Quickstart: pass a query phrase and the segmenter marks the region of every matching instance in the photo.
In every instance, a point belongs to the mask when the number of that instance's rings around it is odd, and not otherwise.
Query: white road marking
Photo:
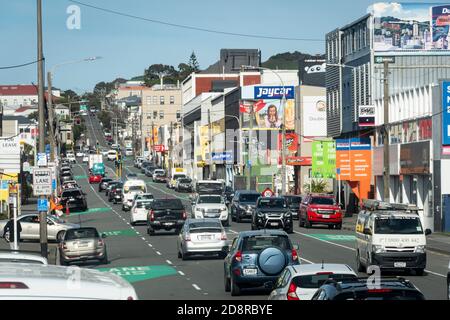
[[[309,264],[313,264],[315,263],[311,261],[306,259],[302,258],[299,257],[300,260],[304,261]]]
[[[185,275],[182,271],[178,271],[179,274],[183,276],[185,276]]]
[[[201,291],[201,288],[196,285],[197,284],[192,284],[192,285],[196,290]]]
[[[143,240],[145,241],[146,240],[143,236],[142,239]]]
[[[148,245],[149,247],[153,247],[152,244],[149,243]]]
[[[228,231],[234,234],[238,234],[240,233],[233,230],[229,229],[231,230]]]
[[[158,251],[155,252],[159,255],[160,255],[162,254]]]
[[[426,272],[433,275],[445,278],[448,278],[446,277],[448,276],[444,275],[430,271],[426,269],[425,270]]]
[[[172,262],[170,260],[166,260],[166,262],[170,265],[172,265]]]

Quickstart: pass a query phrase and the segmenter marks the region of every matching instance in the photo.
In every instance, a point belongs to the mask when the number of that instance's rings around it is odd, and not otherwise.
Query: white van
[[[127,211],[131,209],[135,195],[141,193],[147,193],[147,188],[146,184],[143,180],[135,179],[133,180],[129,180],[124,183],[122,190],[123,200],[122,205],[122,209],[123,211]]]
[[[357,248],[356,253],[356,261],[359,272],[368,271],[368,267],[374,265],[386,270],[414,270],[417,275],[422,275],[426,266],[426,236],[432,233],[430,229],[424,230],[418,213],[419,208],[408,205],[387,203],[374,200],[365,200],[362,208],[358,216],[356,227]]]
[[[117,151],[115,150],[109,150],[107,154],[107,158],[109,161],[113,161],[116,160],[117,156]]]

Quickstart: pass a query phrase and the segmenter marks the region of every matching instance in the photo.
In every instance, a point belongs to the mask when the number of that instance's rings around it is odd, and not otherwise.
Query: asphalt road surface
[[[94,226],[101,232],[105,232],[109,235],[106,241],[110,263],[106,265],[92,263],[81,266],[95,268],[117,273],[131,282],[135,288],[140,299],[203,299],[228,300],[237,299],[224,291],[223,268],[223,260],[218,258],[199,259],[183,261],[177,258],[176,242],[177,234],[166,232],[159,233],[151,237],[147,235],[145,225],[132,227],[129,222],[129,213],[121,211],[121,205],[109,203],[103,193],[99,193],[97,184],[89,185],[87,178],[87,166],[82,164],[78,158],[78,164],[73,166],[74,177],[87,194],[89,212],[81,214],[71,214],[68,221],[80,223],[84,226]],[[299,245],[299,255],[302,263],[346,263],[356,271],[354,232],[339,230],[330,230],[326,227],[318,227],[310,229],[299,228],[295,222],[294,234],[290,235],[292,242]],[[399,275],[411,280],[424,294],[427,299],[446,299],[446,276],[449,256],[428,252],[427,270],[424,276],[418,276],[406,274],[387,274],[394,276]],[[164,184],[155,184],[133,167],[133,158],[125,159],[123,174],[131,172],[138,173],[140,178],[147,182],[149,192],[153,193],[155,198],[180,198],[190,213],[190,205],[187,194],[182,194],[166,188]],[[102,128],[95,117],[85,117],[89,140],[94,144],[97,140],[102,147],[107,147]],[[250,224],[231,222],[230,228],[226,228],[229,240],[233,239],[239,232],[250,229]],[[242,298],[264,300],[268,298],[268,292],[243,292]],[[108,177],[115,177],[114,163],[105,159]]]

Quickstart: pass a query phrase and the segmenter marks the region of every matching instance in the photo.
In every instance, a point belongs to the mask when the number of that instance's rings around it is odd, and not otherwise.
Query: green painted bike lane
[[[125,267],[105,268],[96,269],[103,272],[110,272],[119,276],[131,283],[154,279],[164,277],[177,275],[176,269],[167,265],[157,265],[153,266],[129,266]]]
[[[319,240],[329,241],[331,242],[336,241],[340,241],[349,242],[356,241],[356,237],[353,235],[349,235],[329,234],[307,234],[311,237],[315,238]]]

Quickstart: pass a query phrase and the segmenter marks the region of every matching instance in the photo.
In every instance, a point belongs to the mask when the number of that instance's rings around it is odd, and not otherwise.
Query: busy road
[[[178,258],[176,243],[177,235],[172,232],[159,232],[153,236],[149,236],[145,225],[131,226],[130,221],[130,214],[121,210],[121,204],[111,204],[103,193],[98,192],[98,184],[88,184],[88,167],[77,158],[77,163],[72,165],[74,178],[87,195],[88,212],[72,213],[68,216],[68,221],[87,226],[96,227],[99,231],[108,235],[106,239],[109,260],[109,264],[86,264],[82,267],[101,269],[103,271],[110,271],[120,275],[132,283],[140,299],[214,299],[221,300],[237,298],[224,291],[224,267],[222,258],[198,258],[184,261]],[[293,233],[289,235],[290,240],[299,247],[298,254],[302,264],[319,263],[331,263],[348,264],[353,270],[357,270],[355,255],[355,234],[351,231],[330,229],[318,226],[310,229],[300,228],[295,220]],[[425,275],[420,276],[398,273],[388,273],[389,276],[403,276],[408,279],[429,299],[446,299],[447,295],[446,277],[449,256],[428,251]],[[136,173],[140,179],[144,180],[155,199],[166,198],[176,198],[181,200],[190,214],[189,194],[176,192],[166,188],[165,183],[154,183],[133,166],[133,157],[128,157],[124,160],[123,176],[129,173]],[[87,134],[90,140],[99,142],[100,147],[108,148],[100,123],[94,116],[86,116]],[[226,228],[228,240],[235,238],[240,232],[250,230],[250,223],[242,223],[230,222],[230,226]],[[242,295],[246,299],[267,299],[268,292],[243,291]],[[105,160],[107,177],[116,178],[114,162]]]

